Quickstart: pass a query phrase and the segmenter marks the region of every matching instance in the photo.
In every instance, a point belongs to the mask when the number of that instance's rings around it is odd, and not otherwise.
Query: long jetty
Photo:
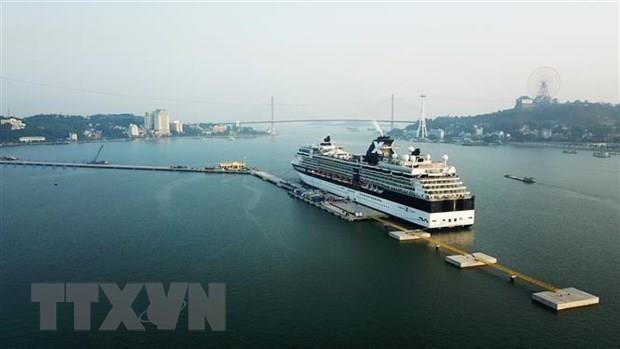
[[[103,163],[64,162],[36,161],[12,160],[0,160],[0,165],[39,166],[45,167],[66,168],[78,168],[101,169],[126,170],[154,171],[175,172],[211,173],[221,173],[223,172],[233,174],[250,174],[250,170],[238,171],[225,171],[215,172],[212,170],[204,168],[170,166],[152,165],[127,165]]]

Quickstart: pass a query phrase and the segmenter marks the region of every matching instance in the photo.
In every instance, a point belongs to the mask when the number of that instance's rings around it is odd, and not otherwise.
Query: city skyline
[[[398,6],[360,5],[346,7],[311,4],[228,6],[220,4],[165,4],[160,6],[109,4],[98,3],[77,5],[4,4],[2,27],[2,111],[8,110],[20,117],[42,113],[83,114],[130,112],[136,114],[162,106],[186,122],[269,119],[271,95],[275,96],[276,119],[325,118],[331,117],[390,118],[390,95],[395,94],[395,118],[417,120],[419,116],[419,93],[427,94],[426,115],[432,117],[443,115],[473,115],[512,107],[516,97],[529,94],[526,84],[529,74],[539,66],[552,66],[562,74],[562,88],[557,97],[561,100],[584,100],[618,103],[618,26],[617,3],[582,4],[447,4],[411,3]],[[580,30],[574,23],[589,27],[589,31]]]

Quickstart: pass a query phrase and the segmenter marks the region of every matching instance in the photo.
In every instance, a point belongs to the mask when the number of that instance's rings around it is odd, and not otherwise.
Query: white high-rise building
[[[170,135],[170,117],[168,111],[164,109],[157,109],[153,114],[154,129],[156,133],[160,136],[165,136]]]
[[[171,124],[171,131],[177,134],[182,134],[183,132],[183,124],[182,122],[178,120],[174,120]]]
[[[145,113],[144,120],[144,127],[146,130],[150,130],[154,131],[157,136],[166,136],[170,135],[170,116],[168,111],[164,109],[158,109],[149,113]]]

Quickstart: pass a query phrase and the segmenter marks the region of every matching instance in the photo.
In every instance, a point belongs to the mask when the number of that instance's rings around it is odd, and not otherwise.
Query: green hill
[[[467,136],[472,133],[474,127],[483,128],[485,135],[501,132],[511,135],[511,141],[538,141],[542,140],[553,141],[588,142],[620,142],[620,106],[607,103],[593,103],[577,101],[564,103],[543,103],[530,105],[525,108],[514,108],[490,113],[471,116],[443,116],[427,120],[427,128],[444,130],[447,138]],[[395,130],[390,134],[394,136],[407,138],[414,134],[418,123],[407,126],[405,129]]]
[[[91,132],[97,135],[101,138],[119,138],[124,137],[124,132],[121,127],[126,127],[131,123],[139,125],[143,125],[143,118],[132,114],[117,114],[84,116],[76,115],[66,115],[40,114],[21,119],[27,126],[22,129],[12,130],[10,125],[6,124],[0,125],[0,143],[9,143],[18,142],[19,137],[30,136],[44,136],[48,142],[67,140],[69,133],[77,133],[81,138],[85,132]],[[0,117],[0,119],[8,119],[5,117]]]

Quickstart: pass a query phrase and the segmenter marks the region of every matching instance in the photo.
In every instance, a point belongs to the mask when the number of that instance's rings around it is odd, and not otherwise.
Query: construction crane
[[[109,161],[103,160],[98,160],[99,157],[103,149],[103,143],[99,148],[95,156],[92,161],[89,162],[89,164],[107,164],[108,162]]]

